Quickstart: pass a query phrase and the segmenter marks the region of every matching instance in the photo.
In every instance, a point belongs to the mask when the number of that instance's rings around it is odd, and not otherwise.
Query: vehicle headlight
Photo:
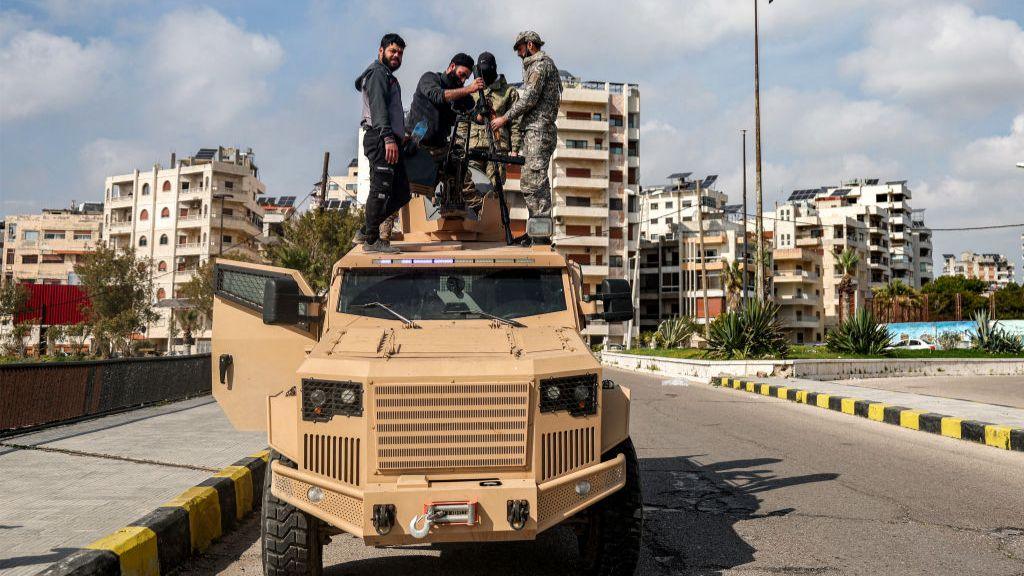
[[[302,393],[302,416],[304,421],[323,422],[329,421],[335,416],[363,416],[363,387],[361,383],[350,381],[330,381],[311,378],[304,378],[301,385]]]
[[[593,415],[597,413],[597,393],[598,379],[597,374],[583,374],[573,376],[545,379],[541,381],[540,412],[548,412],[567,411],[574,416],[580,416]]]

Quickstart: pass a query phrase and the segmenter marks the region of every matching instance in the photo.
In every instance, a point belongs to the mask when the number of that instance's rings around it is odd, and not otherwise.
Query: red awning
[[[16,323],[42,323],[46,325],[71,325],[78,324],[84,321],[84,315],[81,310],[88,307],[90,303],[85,291],[79,286],[71,285],[41,284],[22,284],[29,292],[28,312],[17,316]]]

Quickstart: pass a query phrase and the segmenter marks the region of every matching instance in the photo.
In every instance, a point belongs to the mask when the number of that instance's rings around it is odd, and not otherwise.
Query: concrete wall
[[[1024,375],[1024,359],[895,359],[873,360],[769,360],[721,361],[681,359],[603,352],[601,356],[604,365],[659,374],[668,377],[690,377],[704,379],[724,375],[743,377],[773,376],[784,376],[820,380],[906,376]]]

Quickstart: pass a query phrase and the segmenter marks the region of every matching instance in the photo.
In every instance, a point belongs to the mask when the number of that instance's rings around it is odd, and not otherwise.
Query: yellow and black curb
[[[252,510],[259,508],[262,499],[263,481],[268,465],[269,451],[263,451],[241,460],[223,469],[199,484],[187,490],[140,519],[66,557],[40,572],[37,576],[157,576],[170,573],[181,567],[194,553],[206,550],[212,542],[230,531]]]
[[[740,390],[814,406],[920,431],[979,443],[998,448],[1024,452],[1024,430],[1005,426],[964,419],[897,406],[787,387],[723,377],[717,377],[712,380],[713,385]]]

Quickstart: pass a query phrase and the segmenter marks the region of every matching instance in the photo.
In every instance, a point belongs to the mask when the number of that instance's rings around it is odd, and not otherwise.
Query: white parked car
[[[918,339],[905,339],[907,340],[902,340],[888,347],[887,350],[935,350],[937,346],[930,344]]]

